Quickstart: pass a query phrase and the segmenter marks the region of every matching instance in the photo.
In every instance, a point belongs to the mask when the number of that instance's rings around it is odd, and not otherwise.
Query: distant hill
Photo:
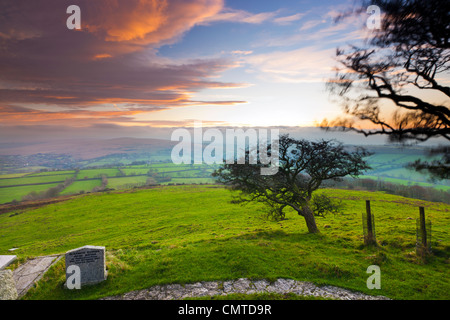
[[[7,144],[0,144],[0,155],[11,155],[28,156],[36,154],[62,154],[69,155],[78,160],[86,160],[106,156],[113,154],[128,153],[132,153],[155,152],[167,149],[171,149],[175,143],[168,140],[156,139],[124,138],[118,138],[114,139],[103,140],[99,139],[79,139],[61,140],[45,142],[39,142],[26,144],[22,143],[18,144],[9,143]]]

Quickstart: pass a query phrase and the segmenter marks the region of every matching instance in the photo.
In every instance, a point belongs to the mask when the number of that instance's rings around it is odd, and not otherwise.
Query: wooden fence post
[[[431,252],[431,244],[429,240],[431,239],[431,221],[426,222],[425,211],[425,207],[419,207],[419,219],[417,220],[416,233],[417,240],[416,241],[416,254],[422,258],[426,258]]]
[[[376,240],[374,226],[374,219],[372,213],[371,214],[370,200],[366,200],[366,215],[363,214],[363,228],[365,232],[364,237],[365,246],[366,245],[376,245]]]
[[[422,240],[422,246],[425,248],[427,248],[427,235],[426,224],[425,215],[425,211],[424,207],[420,207],[419,209],[420,217],[420,232]]]

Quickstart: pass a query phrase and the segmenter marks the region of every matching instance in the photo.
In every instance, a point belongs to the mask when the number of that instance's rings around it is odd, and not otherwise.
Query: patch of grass
[[[98,180],[88,180],[84,181],[82,180],[73,182],[73,183],[66,188],[61,193],[61,195],[66,195],[79,193],[80,191],[87,192],[91,191],[94,187],[101,186],[102,182],[99,178]]]
[[[27,177],[37,177],[41,176],[64,175],[72,175],[72,176],[76,173],[74,172],[76,171],[72,170],[64,171],[46,171],[42,172],[34,173],[27,175]]]
[[[162,183],[162,185],[175,184],[191,184],[210,183],[210,184],[215,182],[216,181],[212,178],[172,178],[171,181]]]
[[[22,198],[31,192],[35,191],[35,192],[39,193],[53,187],[55,187],[59,184],[57,183],[53,184],[35,185],[26,186],[14,187],[1,188],[0,191],[0,203],[5,203],[10,202],[14,200],[20,201]]]
[[[146,175],[148,173],[149,169],[150,168],[139,168],[132,167],[128,168],[125,168],[121,170],[127,175]]]
[[[25,185],[28,184],[51,183],[54,182],[64,182],[67,178],[71,178],[74,176],[69,174],[67,175],[54,175],[46,176],[30,177],[26,177],[11,179],[6,179],[0,180],[0,186]]]
[[[407,179],[393,178],[386,177],[382,176],[377,176],[363,175],[365,176],[361,176],[358,178],[365,179],[369,179],[376,180],[381,179],[382,181],[403,185],[408,185],[412,186],[415,185],[425,187],[432,187],[436,189],[447,191],[450,190],[450,186],[435,184],[430,183],[426,182],[420,182]]]
[[[108,188],[121,189],[125,188],[127,186],[143,184],[147,183],[146,182],[148,177],[146,176],[137,176],[135,177],[130,177],[112,178],[108,178]]]
[[[4,174],[0,175],[0,179],[5,179],[16,178],[24,176],[27,173],[15,173],[11,174]]]
[[[104,169],[94,169],[80,170],[78,174],[78,179],[80,180],[85,178],[85,177],[90,179],[99,177],[103,175],[105,175],[108,177],[115,177],[119,172],[119,170],[115,168],[109,169],[111,168],[106,168]]]

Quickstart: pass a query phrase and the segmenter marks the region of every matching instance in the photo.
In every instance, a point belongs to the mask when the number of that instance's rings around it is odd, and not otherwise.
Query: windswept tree
[[[444,138],[444,141],[450,141],[450,88],[447,84],[450,78],[450,2],[446,0],[373,0],[364,2],[358,13],[367,10],[368,5],[377,5],[382,11],[381,28],[373,31],[364,47],[351,46],[348,50],[337,49],[337,59],[339,63],[336,76],[328,81],[328,87],[333,96],[339,98],[346,116],[330,121],[325,120],[321,127],[329,129],[353,130],[366,136],[375,135],[387,135],[391,142],[409,143],[423,142],[433,138]],[[450,178],[450,147],[442,146],[431,151],[433,155],[441,155],[440,159],[429,162],[419,161],[409,165],[417,170],[426,171],[434,178],[445,179]],[[345,18],[345,13],[339,18]]]
[[[262,175],[260,169],[267,166],[258,161],[250,161],[252,157],[261,158],[257,151],[245,151],[245,161],[236,161],[232,164],[225,164],[212,174],[222,183],[227,185],[233,190],[239,192],[233,201],[235,203],[260,202],[267,206],[269,214],[275,218],[284,218],[286,208],[291,208],[304,217],[309,233],[319,233],[311,203],[313,194],[321,185],[323,181],[332,179],[336,180],[349,175],[358,176],[369,167],[363,158],[369,155],[364,149],[358,148],[350,153],[342,144],[331,141],[312,142],[304,140],[297,140],[285,135],[280,137],[276,149],[272,144],[268,149],[270,156],[274,157],[274,152],[278,153],[279,165],[278,171],[272,175]]]

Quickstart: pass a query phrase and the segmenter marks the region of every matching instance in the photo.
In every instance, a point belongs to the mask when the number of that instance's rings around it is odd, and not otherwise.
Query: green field
[[[215,182],[216,181],[212,178],[173,178],[170,182],[166,182],[162,183],[162,185],[175,184],[207,184],[207,183],[211,184]]]
[[[15,173],[11,174],[8,174],[0,175],[0,179],[16,178],[21,177],[25,175],[25,173]]]
[[[134,167],[128,167],[121,170],[127,175],[145,175],[148,173],[149,169],[150,168]]]
[[[72,170],[67,170],[69,171],[53,171],[39,172],[26,175],[29,177],[50,176],[57,175],[55,176],[62,175],[74,175],[76,171]]]
[[[192,171],[199,170],[192,167],[184,166],[177,167],[179,166],[167,166],[165,167],[157,167],[156,170],[161,173],[166,173],[184,171]]]
[[[30,177],[25,177],[10,179],[1,179],[0,182],[0,186],[7,186],[20,185],[33,184],[46,183],[59,182],[63,182],[68,178],[72,178],[73,174],[68,174],[64,175],[52,175],[48,176]]]
[[[5,188],[1,188],[0,191],[0,203],[5,203],[10,202],[14,200],[18,201],[22,200],[22,196],[23,197],[30,193],[34,191],[38,193],[46,190],[53,187],[55,187],[59,184],[54,184],[37,185],[27,186],[13,187]]]
[[[388,182],[397,183],[405,185],[416,185],[434,187],[443,190],[450,190],[450,181],[446,180],[434,182],[433,183],[429,181],[429,176],[423,173],[421,173],[405,168],[407,164],[419,159],[429,161],[433,159],[426,157],[421,149],[405,149],[389,147],[379,147],[377,153],[367,158],[368,162],[372,168],[365,173],[364,177],[372,177]]]
[[[104,169],[92,169],[80,170],[78,174],[78,179],[82,179],[86,178],[90,179],[93,178],[97,178],[103,175],[105,175],[108,177],[115,177],[119,172],[119,170],[115,168],[109,169],[111,168],[106,168]]]
[[[132,155],[132,159],[126,156],[120,157],[122,156],[113,155],[107,156],[92,160],[87,161],[85,160],[80,162],[83,168],[97,166],[112,165],[110,164],[131,165],[134,161],[156,162],[156,161],[169,162],[171,161],[170,151],[162,155],[147,154],[143,155],[142,154]]]
[[[240,278],[267,279],[287,278],[337,286],[370,294],[382,295],[396,299],[450,299],[450,285],[448,275],[450,205],[432,203],[374,192],[339,190],[320,190],[330,196],[344,200],[345,207],[342,214],[316,219],[321,234],[308,234],[303,218],[293,213],[287,213],[287,220],[274,223],[263,218],[263,206],[256,204],[242,206],[230,204],[231,192],[220,187],[210,186],[176,186],[126,192],[83,195],[71,200],[21,212],[16,215],[0,214],[0,254],[8,254],[8,249],[16,247],[20,263],[30,257],[60,253],[86,245],[106,246],[108,278],[104,283],[81,290],[63,290],[65,275],[63,260],[50,270],[33,290],[26,295],[24,299],[94,299],[146,288],[160,284],[236,279]],[[415,257],[416,220],[419,205],[425,206],[427,216],[432,222],[432,246],[434,255],[426,265]],[[376,230],[379,249],[363,247],[361,214],[365,209],[365,200],[371,200],[376,222]],[[375,292],[366,288],[367,267],[374,264],[379,265],[382,273],[382,289]]]
[[[117,168],[97,168],[80,170],[76,175],[76,180],[59,194],[66,195],[85,192],[89,192],[95,187],[101,186],[101,176],[106,176],[108,180],[107,188],[120,189],[125,189],[137,186],[142,186],[146,184],[149,170],[151,170],[151,175],[157,175],[161,178],[172,178],[172,181],[166,182],[160,184],[179,183],[189,184],[204,183],[212,183],[215,181],[211,178],[212,168],[205,165],[175,165],[171,163],[161,163],[163,164],[141,165],[136,165]],[[68,178],[75,177],[75,170],[71,171],[54,171],[30,173],[25,176],[22,174],[12,174],[0,176],[0,186],[26,185],[22,189],[0,188],[2,195],[0,198],[0,203],[4,203],[9,202],[15,199],[19,201],[23,196],[33,191],[39,192],[47,189],[53,186],[53,182],[63,182]],[[42,187],[41,183],[52,183],[52,185],[46,185]],[[126,176],[119,176],[124,173]]]
[[[23,197],[27,195],[32,192],[40,193],[54,187],[63,182],[68,178],[72,178],[74,175],[74,170],[72,173],[58,174],[45,175],[33,176],[28,175],[24,177],[11,177],[8,179],[0,179],[0,186],[3,186],[0,189],[0,203],[6,203],[10,202],[14,200],[21,201]]]
[[[99,179],[97,180],[77,181],[76,181],[66,188],[61,193],[61,195],[65,195],[74,194],[82,192],[88,192],[92,190],[93,188],[101,186],[101,180]]]
[[[396,184],[412,186],[415,185],[425,187],[431,187],[439,190],[450,191],[450,186],[442,185],[438,185],[426,182],[413,182],[410,180],[395,178],[386,178],[388,177],[381,178],[377,176],[363,175],[365,176],[361,176],[358,178],[365,179],[380,180]]]
[[[15,169],[19,172],[25,173],[36,172],[42,170],[46,170],[50,168],[42,166],[41,166],[29,166],[17,169]]]
[[[110,178],[108,179],[108,183],[107,187],[109,188],[118,189],[124,189],[131,186],[135,186],[143,184],[147,183],[146,182],[148,177],[146,176],[138,176],[134,177],[130,177]]]
[[[211,175],[217,166],[184,164],[178,165],[169,162],[134,165],[114,165],[104,168],[83,168],[76,175],[77,180],[60,193],[64,195],[84,192],[90,192],[93,188],[101,185],[100,178],[105,175],[108,179],[107,188],[124,189],[145,185],[149,177],[152,177],[149,183],[162,185],[177,184],[202,184],[215,182]],[[419,149],[405,150],[389,147],[375,147],[375,154],[367,158],[372,168],[360,177],[408,186],[416,186],[431,187],[439,190],[450,191],[450,184],[449,180],[433,182],[428,181],[428,176],[403,168],[407,163],[419,158],[423,155],[423,150]],[[23,185],[42,183],[52,183],[60,182],[75,175],[75,170],[62,170],[58,171],[37,172],[25,174],[21,173],[0,176],[0,186]],[[0,198],[0,203],[4,203],[17,198],[17,191],[9,188],[0,188],[3,194]],[[104,165],[114,161],[124,163],[132,163],[132,160],[112,155],[97,160]],[[35,190],[26,185],[26,190],[30,192]],[[46,190],[39,186],[36,191]],[[87,161],[91,166],[94,162]],[[1,179],[7,177],[11,179]],[[172,180],[167,181],[167,177]],[[434,198],[426,198],[432,200]]]

